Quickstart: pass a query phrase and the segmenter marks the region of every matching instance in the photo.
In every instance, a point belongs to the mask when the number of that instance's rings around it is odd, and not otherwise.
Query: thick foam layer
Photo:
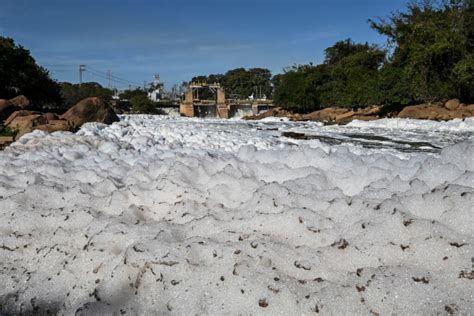
[[[0,154],[0,285],[0,313],[49,312],[70,314],[112,313],[153,314],[290,314],[395,313],[399,314],[468,313],[474,309],[474,219],[472,206],[474,202],[474,143],[470,135],[461,129],[442,134],[443,140],[430,136],[438,150],[401,150],[389,143],[377,147],[350,140],[355,127],[324,127],[314,123],[224,121],[124,115],[121,122],[111,125],[87,124],[77,134],[32,132]],[[308,135],[320,135],[347,140],[330,145],[328,138],[299,140],[281,136],[282,131],[304,131]],[[382,127],[365,127],[367,134],[376,135]],[[398,137],[408,137],[400,129]]]

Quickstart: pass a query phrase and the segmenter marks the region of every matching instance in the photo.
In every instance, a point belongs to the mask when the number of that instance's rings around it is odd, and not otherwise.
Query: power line
[[[114,83],[119,84],[123,86],[129,86],[140,87],[140,86],[136,84],[132,84],[130,81],[122,79],[116,79],[116,77],[110,74],[106,73],[98,72],[94,70],[87,69],[87,72],[95,76],[100,77],[100,78]]]
[[[126,82],[133,85],[133,86],[140,87],[140,84],[137,83],[123,78],[119,77],[115,75],[110,74],[110,76],[116,80],[124,82]],[[107,73],[89,66],[88,65],[88,69],[90,69],[96,72],[103,74],[105,76],[109,75]]]
[[[83,73],[89,73],[94,76],[98,77],[104,80],[108,83],[108,87],[111,88],[113,82],[116,86],[132,88],[130,87],[140,88],[143,86],[136,82],[128,80],[112,74],[111,70],[106,71],[102,71],[88,65],[81,64],[79,67],[79,83],[82,84],[83,80]],[[42,66],[48,68],[49,68],[53,72],[73,71],[77,66],[72,65],[60,64],[47,64]]]

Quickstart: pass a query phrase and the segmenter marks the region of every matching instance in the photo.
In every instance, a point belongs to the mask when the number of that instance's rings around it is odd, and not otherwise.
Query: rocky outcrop
[[[109,124],[119,120],[112,108],[111,108],[98,98],[87,98],[81,101],[61,116],[53,113],[43,113],[35,111],[24,110],[32,105],[25,96],[19,96],[10,100],[0,100],[0,118],[4,125],[17,131],[15,139],[17,139],[23,135],[31,132],[35,130],[42,130],[48,132],[67,131],[74,132],[86,122],[99,122]]]
[[[276,107],[268,111],[254,115],[246,116],[242,118],[245,120],[260,120],[269,117],[284,117],[289,118],[295,120],[299,120],[294,118],[297,118],[301,115],[295,114],[280,107]]]
[[[30,100],[23,95],[20,95],[8,101],[15,105],[21,109],[26,109],[30,108],[32,104],[31,104]]]
[[[41,114],[40,112],[25,110],[14,111],[4,122],[4,126],[9,126],[13,120],[17,118],[18,117],[31,116],[29,115]]]
[[[301,115],[292,113],[281,108],[276,108],[261,114],[252,116],[245,117],[245,119],[256,120],[262,119],[268,117],[286,117],[294,121],[318,121],[330,124],[346,124],[354,120],[373,120],[387,116],[387,110],[383,116],[381,107],[375,105],[355,110],[343,108],[327,108],[310,113]],[[388,117],[393,117],[417,119],[442,120],[461,119],[474,116],[474,104],[468,105],[463,104],[457,99],[452,99],[445,103],[433,104],[425,104],[405,107],[399,112],[389,112]]]
[[[119,121],[119,119],[113,109],[105,103],[99,98],[95,97],[91,97],[82,100],[70,109],[59,118],[67,120],[70,122],[77,128],[81,127],[84,123],[91,122],[98,122],[106,124],[110,124],[114,122]]]
[[[8,100],[2,99],[0,99],[0,123],[10,116],[12,113],[20,109],[20,108],[12,103]]]
[[[21,111],[17,111],[11,114],[9,118],[5,122],[5,126],[7,126],[18,131],[16,139],[27,133],[31,132],[37,129],[42,130],[49,132],[62,131],[71,131],[71,132],[75,130],[72,124],[71,124],[66,120],[59,120],[55,114],[49,113],[43,114],[38,112],[23,110]]]
[[[31,103],[25,96],[21,95],[9,100],[4,99],[0,99],[0,123],[8,118],[10,115],[16,111],[23,110],[29,108],[31,105]]]
[[[326,122],[332,122],[336,120],[336,117],[346,114],[351,111],[343,108],[326,108],[324,109],[312,112],[308,114],[303,115],[303,120],[319,121]]]
[[[379,118],[380,108],[379,106],[370,106],[370,107],[354,110],[343,108],[327,108],[304,115],[303,116],[303,120],[312,120],[319,121],[327,123],[345,124],[353,120],[373,120]]]
[[[60,131],[68,131],[72,132],[76,130],[75,129],[69,121],[65,120],[58,119],[56,120],[48,120],[48,123],[43,125],[36,126],[35,130],[36,129],[42,130],[50,133]]]
[[[343,108],[327,108],[309,113],[310,114],[296,114],[278,107],[266,112],[255,115],[244,117],[247,120],[259,120],[268,117],[286,117],[293,121],[318,121],[331,124],[345,124],[355,119],[362,120],[373,120],[379,118],[380,108],[379,106],[370,106],[370,107],[354,110]]]
[[[444,106],[432,105],[424,105],[409,106],[404,108],[398,115],[399,118],[423,119],[436,120],[449,120],[457,118],[461,119],[464,118],[474,116],[474,104],[472,105],[466,106],[454,101],[455,100],[450,100]]]

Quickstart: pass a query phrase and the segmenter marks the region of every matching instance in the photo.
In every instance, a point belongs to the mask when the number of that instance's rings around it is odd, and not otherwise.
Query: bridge
[[[272,100],[248,100],[226,99],[225,94],[225,89],[218,83],[209,84],[205,83],[193,83],[189,85],[184,98],[180,104],[180,112],[181,116],[190,117],[217,117],[226,119],[235,116],[239,110],[249,112],[255,115],[262,111],[268,110],[274,107]],[[205,88],[209,89],[215,96],[215,100],[201,100],[198,93],[199,89],[203,89]]]

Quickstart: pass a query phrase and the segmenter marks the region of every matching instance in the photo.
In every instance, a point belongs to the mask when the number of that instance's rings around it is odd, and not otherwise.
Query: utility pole
[[[111,70],[108,70],[107,73],[108,84],[108,88],[111,89],[111,85],[112,77]]]
[[[82,84],[82,74],[86,69],[86,65],[82,65],[84,64],[80,65],[79,66],[79,80],[81,86]]]

